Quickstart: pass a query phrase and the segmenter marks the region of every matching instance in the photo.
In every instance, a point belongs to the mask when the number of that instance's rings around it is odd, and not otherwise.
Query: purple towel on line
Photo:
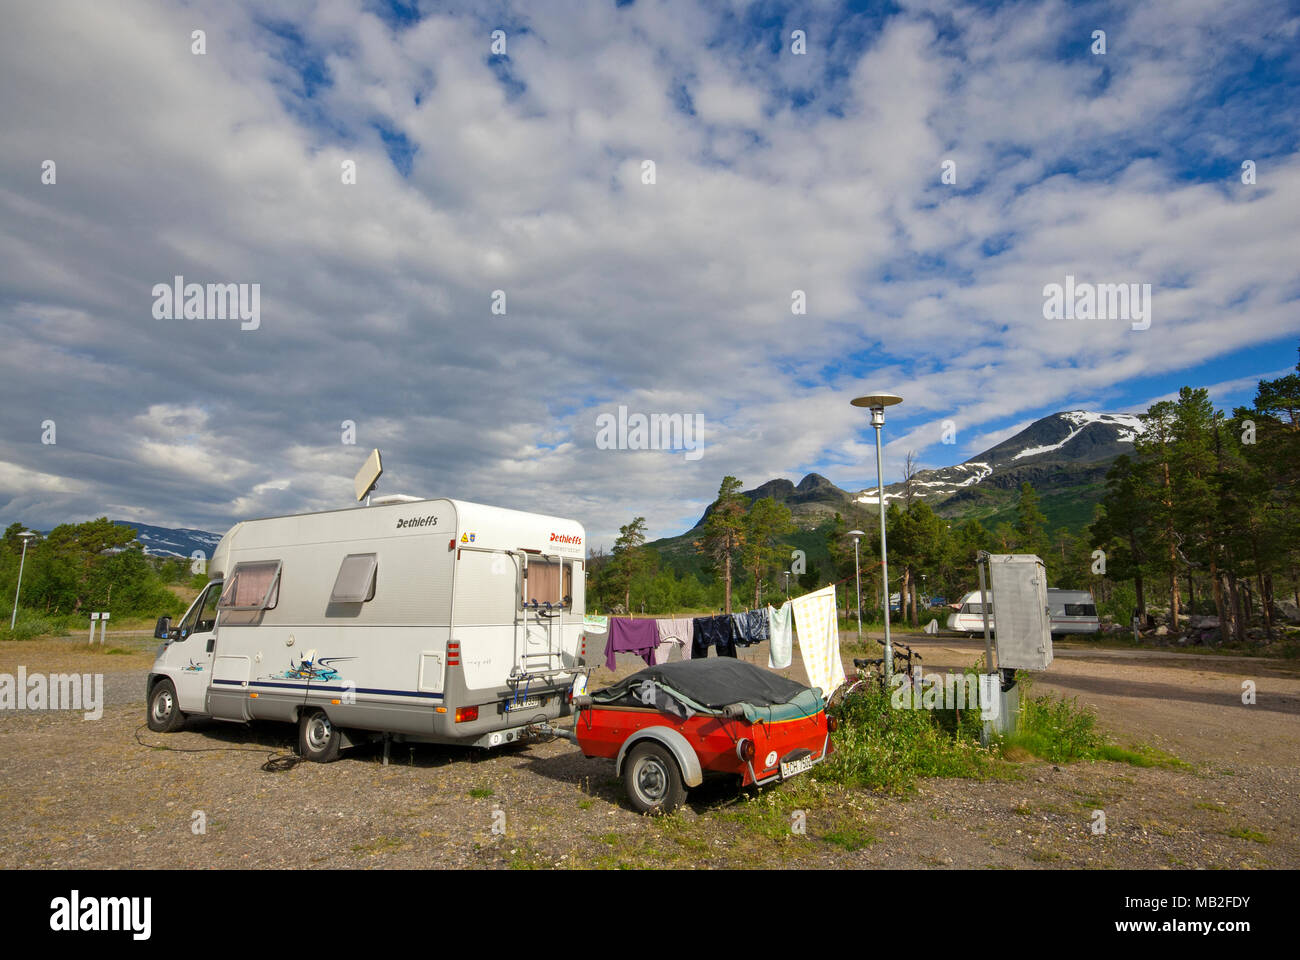
[[[610,618],[609,631],[606,647],[606,665],[611,671],[615,669],[615,654],[620,652],[640,655],[648,665],[653,665],[653,654],[658,642],[658,633],[655,619]]]

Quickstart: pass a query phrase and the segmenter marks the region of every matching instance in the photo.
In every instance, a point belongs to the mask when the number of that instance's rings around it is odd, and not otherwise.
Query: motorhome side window
[[[1096,616],[1096,609],[1094,604],[1084,604],[1066,603],[1064,606],[1064,616],[1089,617]]]
[[[219,603],[219,609],[238,610],[262,610],[274,608],[278,602],[278,592],[281,568],[281,560],[238,563],[227,582]]]
[[[560,606],[572,601],[572,563],[530,558],[524,574],[521,602],[530,606],[535,600],[539,606],[549,603],[553,606]]]
[[[209,587],[198,613],[197,623],[194,628],[194,632],[201,633],[209,632],[215,629],[218,601],[222,592],[221,583],[215,583]]]
[[[222,592],[222,583],[218,581],[208,586],[200,601],[194,604],[179,627],[179,635],[183,638],[197,632],[207,632],[215,628],[217,602]]]
[[[361,603],[374,599],[377,575],[377,553],[347,555],[342,562],[330,598],[330,603]]]

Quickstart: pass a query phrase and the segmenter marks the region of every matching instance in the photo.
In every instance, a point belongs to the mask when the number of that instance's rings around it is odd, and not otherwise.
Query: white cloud
[[[189,54],[192,7],[140,0],[127,15],[106,6],[54,2],[16,6],[0,39],[0,120],[7,142],[0,160],[0,397],[7,414],[0,457],[29,480],[0,509],[34,523],[143,503],[155,512],[139,520],[216,528],[246,515],[347,505],[351,475],[370,445],[384,448],[389,491],[459,496],[580,517],[598,544],[635,514],[666,535],[698,517],[725,472],[755,483],[818,468],[846,486],[874,481],[874,445],[865,416],[846,402],[860,388],[883,386],[907,397],[886,426],[888,466],[936,442],[943,418],[956,421],[963,452],[985,448],[986,426],[1111,396],[1118,386],[1293,334],[1300,159],[1235,115],[1205,115],[1203,95],[1234,49],[1282,53],[1297,21],[1267,1],[1245,9],[1146,3],[1113,13],[1107,61],[1055,56],[1079,28],[1078,12],[1059,2],[947,7],[932,18],[920,2],[858,36],[819,7],[793,15],[809,33],[810,55],[766,60],[767,35],[738,36],[711,6],[529,4],[513,9],[508,68],[522,87],[511,93],[496,78],[481,18],[441,12],[399,31],[345,0],[206,7],[207,57]],[[1070,273],[1102,282],[1149,281],[1156,291],[1152,328],[1043,321],[1042,287]],[[219,321],[153,321],[149,288],[179,273],[196,282],[260,282],[263,326],[253,333]],[[705,415],[705,456],[595,450],[594,415],[622,403],[635,410]],[[292,24],[329,79],[310,99],[266,23]],[[1176,149],[1230,159],[1221,184],[1182,179]],[[413,149],[409,179],[387,157],[378,127],[404,135]],[[1258,186],[1234,180],[1235,156],[1248,148],[1262,160]],[[42,448],[36,427],[47,416],[59,421],[59,447]],[[39,184],[40,162],[58,160],[58,185]],[[939,184],[942,159],[957,159],[958,185]],[[357,421],[357,446],[340,444],[342,420]],[[794,289],[808,294],[808,315],[790,314]],[[342,160],[357,162],[356,186],[340,183]],[[508,294],[506,317],[488,310],[495,289]],[[640,183],[642,160],[656,161],[658,183]],[[689,92],[698,117],[677,109],[677,90]]]

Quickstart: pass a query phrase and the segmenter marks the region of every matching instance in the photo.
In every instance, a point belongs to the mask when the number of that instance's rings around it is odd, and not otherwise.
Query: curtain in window
[[[263,602],[278,572],[280,564],[276,561],[267,563],[241,564],[235,568],[234,574],[221,599],[220,606],[238,608],[261,608],[265,605],[274,605],[274,595],[267,604]]]

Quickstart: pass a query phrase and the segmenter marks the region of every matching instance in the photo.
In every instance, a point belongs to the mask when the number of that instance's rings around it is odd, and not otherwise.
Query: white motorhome
[[[366,507],[240,522],[223,537],[209,564],[210,581],[176,627],[161,618],[156,635],[165,642],[148,677],[147,719],[152,730],[171,731],[191,715],[231,721],[272,720],[299,724],[299,752],[310,760],[334,760],[341,746],[379,738],[492,747],[519,739],[526,725],[568,714],[571,686],[583,667],[585,531],[571,520],[446,499],[388,497]]]
[[[1047,593],[1051,624],[1051,632],[1055,635],[1097,633],[1100,629],[1100,622],[1093,597],[1088,591],[1048,588]],[[984,628],[980,591],[974,590],[963,596],[959,609],[948,617],[947,629],[972,634],[982,634]],[[993,629],[993,612],[990,608],[989,627]]]

